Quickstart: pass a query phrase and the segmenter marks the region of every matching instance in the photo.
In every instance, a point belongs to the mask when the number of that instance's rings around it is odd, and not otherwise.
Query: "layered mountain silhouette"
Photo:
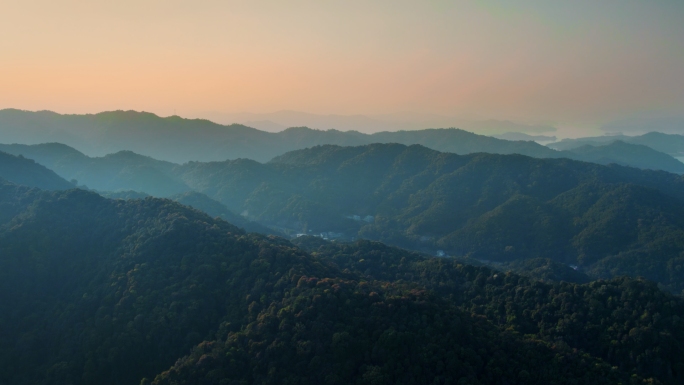
[[[132,190],[159,196],[186,195],[183,202],[246,227],[253,226],[241,218],[266,226],[273,232],[291,234],[315,234],[328,239],[373,239],[400,246],[435,253],[439,250],[447,254],[504,263],[530,258],[548,258],[556,262],[578,266],[591,277],[644,276],[677,293],[684,289],[684,281],[675,274],[684,240],[682,229],[683,177],[665,172],[644,171],[616,165],[604,166],[565,159],[538,159],[517,155],[471,154],[463,156],[438,152],[418,145],[376,144],[357,147],[320,146],[288,153],[265,164],[245,159],[220,162],[193,162],[177,165],[126,152],[100,158],[83,158],[95,177],[84,179],[90,187],[105,190]],[[55,145],[14,148],[42,151]],[[69,160],[78,155],[57,145]],[[248,227],[254,231],[266,232],[264,227]],[[610,147],[625,146],[619,142]]]
[[[584,145],[568,150],[562,152],[563,156],[572,159],[607,165],[610,164],[616,164],[644,169],[661,170],[680,174],[684,173],[684,163],[665,153],[657,151],[645,145],[639,144],[627,143],[619,140],[608,144],[600,145]]]
[[[519,154],[541,158],[568,158],[605,164],[614,163],[647,169],[657,169],[684,174],[684,165],[670,156],[654,150],[626,144],[597,147],[593,150],[575,149],[560,142],[559,146],[570,151],[557,151],[528,140],[504,140],[456,129],[431,129],[363,134],[355,131],[315,130],[304,127],[293,127],[277,133],[266,132],[235,124],[226,126],[199,119],[184,119],[176,116],[164,118],[148,113],[129,111],[105,112],[93,115],[63,115],[47,112],[30,112],[15,110],[0,110],[0,137],[5,144],[41,144],[41,148],[30,148],[19,146],[1,146],[0,150],[16,154],[26,152],[25,156],[32,158],[60,173],[75,175],[68,178],[82,181],[78,174],[96,172],[96,168],[105,168],[108,160],[95,160],[104,157],[132,158],[130,151],[145,156],[176,163],[192,161],[223,161],[228,159],[245,158],[264,162],[290,151],[326,144],[353,146],[381,143],[419,144],[438,151],[465,154],[481,152],[500,154]],[[77,148],[95,159],[88,162],[82,159],[83,153],[53,144],[36,143],[36,138],[62,143]],[[146,162],[135,160],[140,167],[146,167],[138,173],[152,172],[148,167],[153,161],[149,158]],[[171,186],[173,182],[167,180],[159,185],[175,190],[172,194],[182,192],[181,186]],[[124,180],[133,178],[132,170],[127,170],[118,177]],[[87,163],[91,163],[91,170],[74,170]],[[143,178],[159,178],[162,176],[146,175]],[[156,164],[156,169],[164,169],[164,165]],[[101,190],[108,190],[112,188],[96,187]],[[97,181],[98,186],[104,181]]]
[[[0,145],[0,150],[30,158],[54,171],[68,180],[75,180],[78,185],[101,191],[137,191],[160,197],[166,197],[191,190],[175,177],[171,170],[178,165],[168,162],[160,161],[128,151],[122,151],[101,157],[89,157],[78,151],[66,145],[55,143],[34,145]]]
[[[36,144],[36,137],[46,141],[62,143],[79,149],[92,156],[100,156],[127,150],[158,159],[181,163],[189,161],[220,161],[228,159],[247,158],[263,162],[290,151],[323,144],[332,144],[350,146],[382,142],[410,144],[422,144],[438,150],[459,153],[483,152],[504,153],[520,153],[532,156],[549,156],[555,152],[534,142],[514,142],[501,140],[456,129],[442,129],[394,132],[383,132],[370,135],[353,131],[315,130],[304,127],[294,127],[278,133],[271,133],[236,124],[226,126],[199,119],[184,119],[176,116],[165,118],[149,113],[130,111],[117,111],[88,115],[64,115],[48,112],[31,112],[15,110],[0,110],[0,134],[4,143]]]
[[[614,135],[573,139],[565,139],[548,145],[549,147],[560,150],[571,150],[584,145],[593,145],[593,146],[609,144],[618,141],[634,144],[647,146],[657,151],[674,156],[684,156],[684,135],[672,134],[668,134],[657,132],[651,132],[645,134],[636,136]]]

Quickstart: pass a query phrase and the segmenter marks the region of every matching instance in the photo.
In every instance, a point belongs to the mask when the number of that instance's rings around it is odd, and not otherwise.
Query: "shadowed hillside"
[[[372,242],[338,245],[323,242],[311,254],[280,238],[246,234],[230,224],[164,199],[110,200],[82,190],[49,193],[8,184],[0,186],[0,213],[11,207],[15,214],[0,224],[0,325],[0,381],[9,384],[135,384],[152,382],[160,384],[313,382],[342,383],[454,382],[460,379],[485,384],[528,382],[570,384],[579,382],[638,384],[647,378],[666,384],[677,384],[684,375],[680,318],[684,317],[684,303],[644,281],[625,279],[598,282],[588,285],[544,284],[513,274],[498,273],[483,267],[465,266],[449,259],[425,257]]]
[[[59,176],[54,172],[37,163],[33,160],[18,156],[11,155],[0,151],[0,178],[15,183],[48,190],[63,190],[76,187],[72,183],[68,182]]]
[[[101,157],[89,157],[78,151],[65,145],[57,143],[49,143],[36,145],[0,145],[0,150],[5,150],[10,153],[27,157],[49,168],[68,180],[76,180],[79,185],[102,191],[124,191],[128,190],[144,192],[151,195],[164,197],[188,191],[188,187],[174,177],[171,172],[175,164],[168,162],[160,161],[128,151],[122,151]]]

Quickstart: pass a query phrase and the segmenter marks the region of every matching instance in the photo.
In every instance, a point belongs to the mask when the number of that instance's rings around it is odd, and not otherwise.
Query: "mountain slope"
[[[73,188],[73,184],[61,178],[52,171],[30,159],[5,153],[0,151],[0,179],[4,179],[14,183],[49,190],[63,190]]]
[[[548,147],[560,150],[568,150],[587,145],[603,145],[612,143],[619,140],[629,143],[647,146],[657,151],[674,156],[684,156],[684,135],[668,134],[657,132],[651,132],[646,134],[635,136],[618,135],[612,136],[590,137],[574,139],[565,139],[555,143],[549,144]]]
[[[278,232],[270,229],[257,223],[249,221],[241,216],[236,214],[231,211],[224,205],[219,202],[214,200],[203,194],[195,192],[186,192],[186,193],[175,195],[168,198],[187,206],[192,207],[204,212],[213,217],[218,217],[234,225],[242,228],[249,232],[255,232],[263,234],[282,235]]]
[[[174,178],[171,172],[175,164],[168,162],[160,161],[128,151],[122,151],[101,157],[89,157],[70,147],[57,143],[49,143],[36,145],[0,145],[0,150],[32,159],[54,171],[67,180],[75,180],[80,184],[96,190],[105,191],[123,191],[128,190],[144,192],[156,196],[164,197],[188,191],[188,187]]]
[[[312,242],[305,236],[293,242],[323,259],[328,259],[340,268],[362,275],[368,280],[391,281],[395,279],[418,284],[472,314],[482,316],[503,328],[525,334],[534,334],[536,338],[558,344],[566,343],[575,348],[603,358],[614,366],[648,375],[658,372],[661,380],[675,373],[684,373],[683,356],[679,339],[682,334],[678,329],[681,321],[674,317],[680,310],[674,310],[683,304],[679,296],[675,302],[670,302],[671,296],[659,290],[655,284],[639,279],[622,278],[579,285],[564,282],[547,284],[511,273],[504,274],[487,268],[464,265],[453,259],[426,257],[373,242],[361,241],[351,244],[332,243],[318,240]],[[657,308],[662,313],[653,317],[653,304],[666,304]],[[672,344],[656,346],[664,342],[663,337],[671,339]],[[664,326],[670,331],[656,330]],[[638,313],[639,321],[634,318]]]
[[[584,145],[567,151],[562,152],[563,156],[568,158],[601,164],[608,164],[612,163],[644,169],[661,170],[680,174],[684,173],[684,164],[671,156],[653,149],[644,145],[627,143],[623,141],[617,140],[609,144],[601,146]]]
[[[238,228],[167,200],[108,200],[90,192],[72,190],[65,193],[40,193],[22,212],[0,229],[0,251],[3,327],[1,347],[3,383],[122,383],[137,384],[144,375],[151,375],[169,366],[193,346],[217,331],[222,321],[240,322],[248,303],[244,297],[256,283],[259,289],[266,277],[271,286],[283,277],[305,265],[308,273],[318,272],[315,261],[301,260],[303,254],[290,251],[260,236],[247,236]],[[276,252],[286,268],[263,273],[257,256],[262,253]],[[234,273],[244,271],[242,278]]]
[[[23,200],[2,201],[23,210],[0,228],[0,364],[0,381],[9,384],[140,384],[154,378],[155,383],[270,383],[302,380],[335,383],[453,382],[463,378],[472,383],[491,384],[529,382],[572,384],[576,382],[637,384],[650,377],[665,384],[675,384],[684,377],[680,347],[684,340],[678,320],[684,316],[684,303],[645,282],[625,279],[581,286],[568,284],[546,285],[522,277],[459,264],[446,259],[427,258],[367,241],[340,247],[326,243],[312,255],[279,238],[248,235],[233,226],[164,199],[110,200],[82,190],[49,193],[6,184],[0,187],[1,196],[23,196]],[[611,312],[618,325],[604,322]]]

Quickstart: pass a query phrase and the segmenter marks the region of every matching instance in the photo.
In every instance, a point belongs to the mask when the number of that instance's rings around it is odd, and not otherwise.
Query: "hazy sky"
[[[684,0],[462,1],[172,1],[121,0],[109,1],[3,0],[0,21],[0,108],[47,109],[68,114],[118,109],[147,110],[163,115],[196,115],[205,112],[267,112],[291,110],[328,114],[379,114],[410,112],[570,124],[597,124],[641,111],[675,112],[684,110]]]

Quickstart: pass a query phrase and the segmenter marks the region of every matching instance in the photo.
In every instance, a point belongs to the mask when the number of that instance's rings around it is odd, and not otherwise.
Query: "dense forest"
[[[642,279],[621,278],[582,284],[546,281],[465,264],[455,259],[430,257],[368,241],[343,244],[302,236],[293,243],[279,237],[249,234],[226,222],[167,199],[109,199],[81,190],[47,192],[6,182],[0,185],[0,315],[0,384],[104,384],[357,383],[361,384],[418,383],[516,384],[531,383],[678,384],[684,379],[683,330],[684,302]]]

